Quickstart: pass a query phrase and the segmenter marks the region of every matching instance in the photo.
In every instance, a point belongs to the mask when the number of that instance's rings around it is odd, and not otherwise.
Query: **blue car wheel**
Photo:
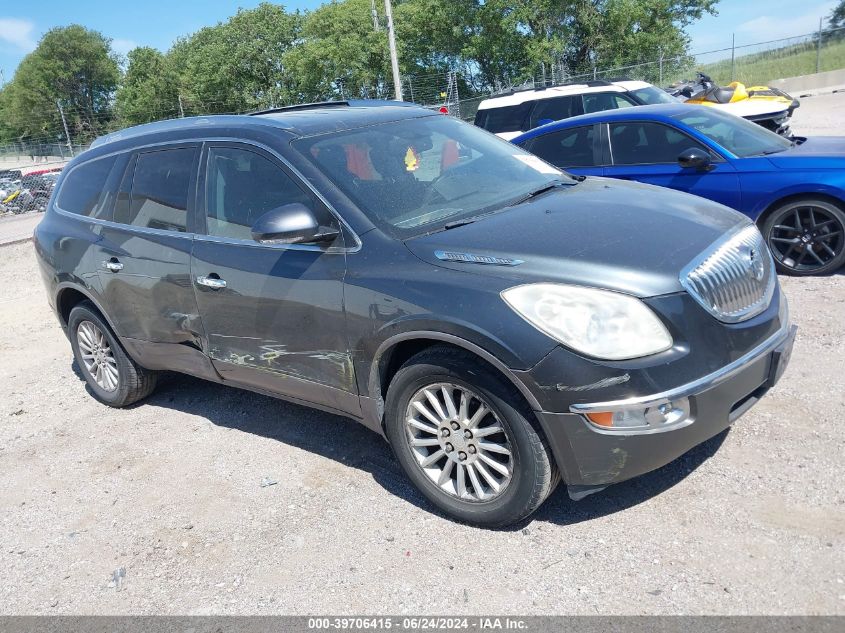
[[[823,199],[804,198],[786,203],[769,214],[763,226],[763,234],[770,248],[779,272],[795,276],[817,275],[837,271],[845,262],[845,213],[838,205]]]

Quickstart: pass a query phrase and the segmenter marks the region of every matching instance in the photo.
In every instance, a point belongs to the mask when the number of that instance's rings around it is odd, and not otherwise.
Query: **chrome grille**
[[[700,255],[682,272],[680,281],[689,294],[716,318],[724,322],[734,323],[749,319],[766,309],[771,300],[776,282],[773,260],[761,234],[754,225],[748,225],[715,245]]]

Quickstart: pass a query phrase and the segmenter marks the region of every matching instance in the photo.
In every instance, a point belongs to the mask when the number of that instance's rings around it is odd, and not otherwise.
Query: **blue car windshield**
[[[436,231],[506,207],[557,183],[576,184],[576,180],[533,155],[477,127],[448,116],[434,115],[426,117],[413,118],[299,139],[292,144],[305,158],[313,163],[375,224],[393,236],[403,239]]]
[[[792,145],[791,141],[754,123],[732,114],[702,107],[697,107],[673,117],[681,123],[701,133],[728,151],[740,158],[773,154],[789,149]]]

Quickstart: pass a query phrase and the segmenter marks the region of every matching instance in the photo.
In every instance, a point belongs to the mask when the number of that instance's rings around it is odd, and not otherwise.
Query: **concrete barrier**
[[[807,75],[770,81],[768,85],[778,88],[796,96],[799,93],[821,89],[841,86],[845,86],[845,69],[835,70]]]

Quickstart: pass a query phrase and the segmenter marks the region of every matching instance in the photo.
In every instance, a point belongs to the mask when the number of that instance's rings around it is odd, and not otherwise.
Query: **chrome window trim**
[[[264,244],[250,240],[217,237],[204,234],[172,231],[124,224],[74,213],[63,209],[56,202],[52,203],[55,210],[66,217],[81,219],[112,228],[129,229],[147,234],[189,237],[202,241],[220,242],[281,250],[319,251],[329,254],[340,254],[355,253],[361,250],[362,243],[360,238],[342,216],[317,188],[288,160],[277,151],[262,143],[248,139],[233,137],[193,138],[155,142],[115,151],[84,160],[73,166],[68,175],[77,168],[90,162],[119,154],[137,152],[151,148],[198,143],[232,143],[253,146],[267,152],[276,158],[300,180],[311,193],[317,197],[344,228],[343,234],[345,239],[350,236],[353,242],[353,246],[333,247],[326,248],[313,244]]]
[[[113,221],[81,215],[62,209],[54,204],[54,208],[57,213],[64,216],[102,226],[124,230],[128,229],[139,233],[175,237],[193,238],[196,233],[172,231],[163,229],[157,229],[146,227],[141,227],[119,223]]]
[[[593,412],[617,411],[635,407],[652,407],[686,397],[694,396],[715,387],[741,371],[751,363],[761,358],[772,351],[788,338],[794,326],[790,326],[788,312],[778,331],[747,353],[721,368],[703,377],[675,388],[655,394],[644,396],[639,396],[626,399],[596,403],[574,404],[570,406],[570,412],[582,414]]]

